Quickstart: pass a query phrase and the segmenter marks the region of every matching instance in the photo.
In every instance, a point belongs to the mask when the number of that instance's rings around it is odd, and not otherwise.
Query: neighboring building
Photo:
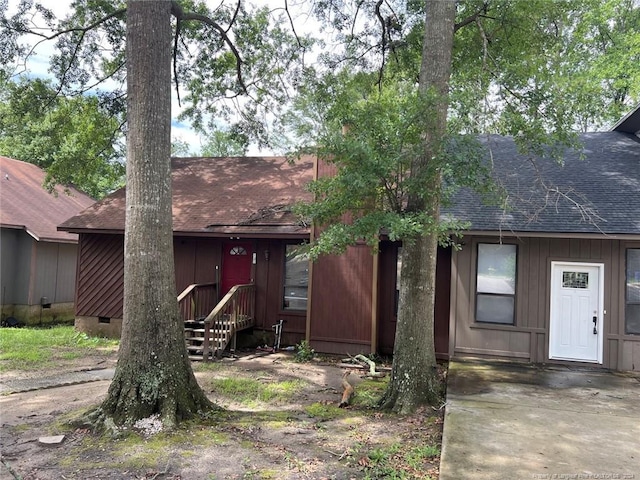
[[[440,358],[468,355],[534,362],[591,365],[620,370],[640,370],[640,140],[636,134],[640,108],[617,124],[615,131],[580,135],[585,147],[582,152],[565,151],[563,168],[552,161],[520,156],[511,138],[488,136],[485,141],[494,161],[494,175],[505,187],[516,208],[508,212],[484,205],[472,192],[462,191],[446,214],[471,223],[461,242],[461,250],[440,249],[438,253],[435,318],[435,344]],[[290,254],[294,246],[311,238],[313,228],[302,223],[289,212],[290,204],[311,198],[304,187],[312,178],[331,173],[327,166],[306,158],[292,165],[282,158],[173,159],[174,243],[177,293],[192,283],[216,283],[219,299],[232,284],[251,283],[255,286],[255,331],[272,335],[271,327],[281,319],[285,320],[283,343],[294,344],[306,338],[317,351],[329,353],[392,352],[396,325],[398,254],[399,244],[381,239],[379,252],[373,256],[366,245],[351,246],[344,255],[324,257],[312,264]],[[118,333],[122,316],[124,193],[123,189],[62,224],[61,229],[80,234],[76,326],[92,331]]]
[[[21,323],[34,324],[73,320],[78,235],[57,230],[57,225],[94,203],[93,199],[73,188],[68,188],[68,195],[63,187],[56,187],[55,193],[49,193],[43,187],[45,173],[35,165],[0,156],[0,209],[1,313],[3,322],[11,316]]]

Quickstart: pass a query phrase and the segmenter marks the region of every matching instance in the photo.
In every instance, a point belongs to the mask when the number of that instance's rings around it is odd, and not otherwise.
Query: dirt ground
[[[207,364],[193,363],[198,381],[210,398],[225,410],[207,420],[186,425],[175,431],[146,436],[154,427],[153,418],[137,432],[127,432],[119,439],[104,439],[86,430],[70,427],[69,420],[91,406],[97,405],[105,397],[109,380],[0,396],[0,411],[2,462],[0,466],[0,480],[97,479],[184,479],[375,479],[379,478],[438,479],[438,471],[443,409],[427,409],[403,418],[367,407],[368,396],[376,392],[376,381],[360,379],[361,371],[353,370],[349,377],[356,390],[352,406],[342,409],[337,408],[342,396],[341,378],[345,369],[332,360],[295,363],[289,353],[246,352],[237,358]],[[246,393],[228,394],[220,393],[220,382],[230,378],[258,382],[266,388],[287,383],[295,385],[295,393],[287,398],[281,396],[265,401],[247,398]],[[104,353],[79,361],[58,362],[46,371],[33,372],[34,377],[95,368],[113,368],[116,356],[112,353]],[[51,447],[38,442],[42,436],[65,435],[63,442]],[[14,373],[3,377],[25,377]]]

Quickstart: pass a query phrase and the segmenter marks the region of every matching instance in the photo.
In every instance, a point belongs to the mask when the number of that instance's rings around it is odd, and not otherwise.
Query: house
[[[213,286],[212,296],[221,300],[235,284],[255,284],[255,329],[268,331],[272,340],[271,327],[281,319],[286,320],[286,342],[299,342],[305,336],[308,262],[287,255],[295,246],[310,239],[310,227],[301,223],[290,211],[290,205],[299,200],[312,198],[303,188],[313,177],[313,160],[306,157],[293,165],[284,158],[249,157],[245,158],[173,158],[172,165],[173,222],[177,295],[193,284]],[[62,224],[61,229],[79,234],[80,241],[76,314],[76,327],[84,331],[113,336],[120,333],[123,311],[125,191],[121,189]]]
[[[45,173],[36,165],[0,156],[0,241],[1,263],[1,312],[3,322],[12,317],[19,322],[27,324],[37,324],[58,321],[73,321],[78,235],[57,230],[57,225],[95,202],[92,198],[70,186],[67,193],[63,187],[56,187],[54,194],[47,192],[43,187]]]
[[[514,207],[508,210],[485,206],[472,192],[461,192],[448,214],[471,224],[462,239],[462,248],[452,253],[449,350],[452,356],[467,355],[496,357],[539,363],[565,363],[602,366],[613,370],[640,370],[640,138],[633,133],[626,133],[618,126],[616,131],[582,134],[583,152],[566,150],[562,166],[553,161],[528,158],[518,153],[511,138],[489,137],[486,141],[495,162],[494,176],[505,186]]]
[[[507,210],[486,206],[472,192],[461,191],[445,214],[469,222],[469,229],[459,243],[460,249],[442,248],[438,250],[435,316],[435,351],[442,358],[470,355],[530,362],[587,365],[620,370],[640,370],[640,139],[637,135],[639,107],[609,132],[582,134],[583,151],[564,151],[563,164],[519,154],[511,138],[489,136],[483,139],[493,157],[495,178],[508,192],[514,208]],[[294,344],[306,338],[317,351],[340,354],[366,352],[392,353],[396,325],[399,243],[381,239],[379,251],[374,255],[366,245],[355,245],[339,256],[326,256],[311,264],[295,252],[296,245],[309,240],[315,231],[290,213],[290,204],[311,198],[304,187],[311,179],[330,173],[330,167],[307,157],[293,164],[279,157],[174,159],[172,164],[176,292],[185,295],[191,284],[213,285],[220,300],[233,284],[250,284],[256,293],[251,313],[253,333],[273,338],[272,326],[284,320],[283,344]],[[80,235],[76,325],[85,330],[118,334],[122,313],[124,197],[122,189],[64,223],[60,228]]]

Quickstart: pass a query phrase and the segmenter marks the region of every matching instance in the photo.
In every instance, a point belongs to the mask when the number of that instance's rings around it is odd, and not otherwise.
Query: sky
[[[202,144],[202,140],[191,127],[189,123],[184,121],[178,121],[177,118],[183,109],[178,103],[177,97],[174,88],[172,91],[172,141],[180,140],[187,143],[192,151],[196,152],[200,151]],[[46,78],[51,76],[48,71],[49,65],[49,58],[54,53],[54,41],[42,43],[37,49],[26,65],[26,74],[35,77]],[[54,12],[57,18],[64,18],[70,9],[71,0],[38,0],[45,6]],[[16,9],[19,2],[18,0],[9,0],[8,5],[8,12],[10,13]],[[272,152],[261,151],[250,147],[248,155],[269,154]],[[253,0],[252,4],[269,4],[274,5],[274,1],[262,0]],[[221,1],[206,0],[210,3],[219,5]],[[304,22],[302,25],[296,25],[296,28],[305,28]],[[183,92],[180,96],[184,96]]]

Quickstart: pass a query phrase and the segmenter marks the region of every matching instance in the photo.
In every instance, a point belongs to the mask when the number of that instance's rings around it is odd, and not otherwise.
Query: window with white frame
[[[475,318],[476,322],[487,323],[506,324],[511,325],[515,324],[515,305],[517,250],[517,246],[510,244],[494,244],[478,243],[475,307],[476,305]]]
[[[285,256],[284,294],[283,297],[283,309],[288,310],[307,310],[309,266],[309,258],[308,254],[300,252],[299,245],[291,245],[286,245]]]
[[[640,334],[640,248],[630,248],[626,250],[626,277],[625,300],[625,332],[628,334]]]

